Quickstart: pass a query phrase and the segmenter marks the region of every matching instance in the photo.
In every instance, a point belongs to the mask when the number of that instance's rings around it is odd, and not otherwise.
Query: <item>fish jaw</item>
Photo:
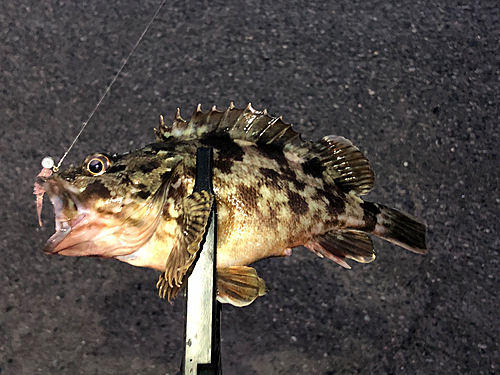
[[[58,253],[64,249],[67,237],[72,233],[73,227],[77,226],[85,217],[88,211],[80,202],[77,198],[78,194],[77,190],[63,180],[55,176],[46,176],[40,175],[36,177],[35,188],[39,191],[39,195],[47,194],[54,208],[55,216],[55,232],[48,240],[43,250],[47,254],[53,254]]]
[[[43,251],[47,254],[57,254],[67,256],[90,256],[110,258],[129,255],[138,250],[151,237],[153,230],[145,230],[124,224],[123,215],[110,215],[97,212],[94,208],[93,202],[88,200],[84,203],[80,196],[80,191],[69,183],[57,176],[46,178],[42,176],[36,179],[36,183],[49,197],[55,212],[55,233],[48,239]]]
[[[115,219],[106,219],[92,211],[84,211],[76,216],[75,219],[68,221],[59,221],[56,214],[56,233],[49,238],[44,248],[45,254],[57,254],[67,256],[84,256],[107,257],[114,257],[118,255],[126,255],[135,251],[135,247],[125,244],[121,239],[126,231],[123,227],[120,222]]]

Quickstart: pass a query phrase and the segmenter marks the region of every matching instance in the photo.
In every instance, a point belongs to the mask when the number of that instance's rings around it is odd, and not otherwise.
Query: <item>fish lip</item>
[[[37,176],[35,183],[39,185],[48,196],[54,208],[55,216],[55,232],[47,241],[43,249],[44,254],[56,254],[66,249],[64,248],[57,248],[71,232],[86,216],[86,211],[77,196],[77,192],[72,188],[70,184],[57,176],[45,177],[41,176]],[[65,212],[71,206],[76,207],[75,213],[69,218]]]
[[[57,254],[60,250],[56,251],[57,246],[67,237],[71,231],[71,227],[68,222],[61,222],[56,219],[56,231],[47,241],[42,251],[46,254]]]
[[[57,254],[62,251],[67,249],[63,247],[58,249],[58,247],[71,232],[73,228],[85,218],[86,214],[83,213],[78,215],[75,219],[65,221],[61,220],[56,216],[55,222],[56,224],[56,230],[54,234],[48,239],[42,251],[46,254]]]

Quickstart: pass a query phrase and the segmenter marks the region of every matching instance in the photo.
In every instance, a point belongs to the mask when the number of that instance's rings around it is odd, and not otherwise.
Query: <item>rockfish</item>
[[[348,269],[347,258],[367,264],[376,258],[370,234],[377,236],[416,253],[426,254],[426,225],[419,219],[380,204],[364,201],[359,197],[366,194],[373,188],[374,174],[366,157],[348,140],[340,136],[327,136],[317,142],[306,141],[280,118],[271,117],[266,111],[256,111],[249,105],[244,109],[237,109],[232,104],[226,111],[218,111],[215,107],[205,113],[198,107],[189,120],[182,119],[178,110],[171,126],[166,126],[161,118],[155,142],[138,150],[123,154],[92,153],[78,166],[71,166],[63,172],[39,174],[35,183],[35,191],[41,207],[41,196],[46,192],[54,206],[56,233],[46,242],[44,253],[72,256],[92,256],[117,259],[136,266],[149,267],[162,272],[158,284],[160,296],[171,298],[176,296],[189,274],[204,234],[212,204],[217,203],[217,284],[219,300],[237,306],[246,306],[265,293],[265,283],[249,265],[263,258],[289,256],[295,247],[304,246],[319,256],[327,258]],[[193,192],[196,165],[196,149],[201,146],[212,147],[214,152],[213,183],[214,196],[205,191]]]

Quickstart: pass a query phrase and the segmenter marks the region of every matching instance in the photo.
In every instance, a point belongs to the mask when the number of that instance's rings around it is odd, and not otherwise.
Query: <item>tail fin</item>
[[[397,210],[380,204],[365,202],[362,207],[376,217],[376,224],[372,232],[376,236],[416,253],[423,254],[427,254],[426,239],[426,226],[423,220]]]

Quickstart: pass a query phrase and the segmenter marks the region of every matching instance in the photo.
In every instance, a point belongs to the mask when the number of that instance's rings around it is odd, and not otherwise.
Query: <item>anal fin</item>
[[[325,257],[337,263],[345,268],[351,268],[345,259],[352,259],[361,263],[368,263],[374,260],[376,256],[373,249],[373,243],[370,237],[364,232],[353,230],[341,230],[339,231],[332,231],[320,236],[317,236],[305,244],[304,246],[316,254],[321,257]]]
[[[230,267],[217,269],[217,298],[220,303],[228,303],[238,307],[246,306],[252,303],[257,298],[265,294],[266,292],[266,286],[264,280],[258,277],[256,270],[254,268],[243,266],[234,266]]]

